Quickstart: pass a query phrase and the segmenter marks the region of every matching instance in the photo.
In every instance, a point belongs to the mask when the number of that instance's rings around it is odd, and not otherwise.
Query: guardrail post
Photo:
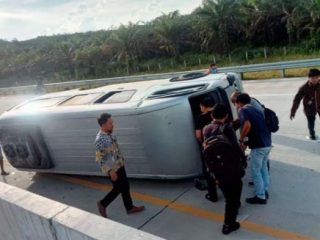
[[[267,50],[265,46],[264,49],[264,58],[267,59]]]
[[[281,72],[281,77],[284,78],[285,78],[285,69],[282,69]]]
[[[242,71],[240,74],[241,80],[245,79],[244,78],[244,73]]]

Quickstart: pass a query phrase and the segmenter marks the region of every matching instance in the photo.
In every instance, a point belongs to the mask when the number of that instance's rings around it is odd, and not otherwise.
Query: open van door
[[[230,103],[229,97],[226,92],[224,88],[217,87],[217,88],[206,91],[200,93],[194,94],[189,97],[189,102],[193,116],[193,119],[195,119],[201,114],[200,107],[200,102],[203,98],[207,97],[211,97],[213,99],[214,103],[214,104],[221,103],[227,106],[229,115],[229,120],[232,121],[234,117],[234,107]]]

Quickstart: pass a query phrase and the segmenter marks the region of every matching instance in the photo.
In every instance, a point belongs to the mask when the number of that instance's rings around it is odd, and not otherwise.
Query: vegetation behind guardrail
[[[87,88],[96,87],[108,84],[120,83],[162,79],[170,78],[178,76],[183,74],[187,74],[191,72],[203,72],[207,69],[198,70],[181,72],[175,72],[156,74],[151,74],[139,75],[120,77],[97,79],[74,81],[63,82],[57,83],[49,83],[42,85],[34,85],[15,87],[4,88],[0,88],[0,94],[31,93],[39,93],[73,89],[74,88]],[[320,67],[320,58],[315,59],[311,59],[296,61],[285,61],[272,63],[258,64],[245,65],[241,66],[237,66],[218,68],[218,72],[234,72],[239,73],[243,77],[244,73],[258,72],[265,71],[280,71],[282,77],[285,77],[286,70],[294,69],[295,71],[298,69],[302,69],[306,76],[309,67]]]
[[[320,57],[320,0],[292,0],[288,1],[276,0],[205,0],[192,13],[183,15],[176,11],[162,15],[148,22],[131,23],[112,29],[92,32],[41,37],[26,41],[8,41],[0,40],[0,87],[28,85],[38,82],[48,83],[75,80],[112,77],[151,73],[184,71],[205,68],[209,63],[216,62],[219,67],[288,60],[306,59]]]

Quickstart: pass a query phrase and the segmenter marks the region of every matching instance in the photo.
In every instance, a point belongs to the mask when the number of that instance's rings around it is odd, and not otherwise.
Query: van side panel
[[[151,163],[151,167],[150,171],[152,174],[163,175],[174,177],[182,176],[186,177],[194,176],[201,173],[201,162],[199,146],[195,138],[194,132],[193,119],[190,107],[188,101],[184,100],[177,105],[156,111],[139,115],[139,121],[143,130],[142,131],[143,137],[148,159]]]

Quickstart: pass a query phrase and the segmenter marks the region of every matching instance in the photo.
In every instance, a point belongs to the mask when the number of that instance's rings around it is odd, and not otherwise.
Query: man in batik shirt
[[[144,206],[134,206],[131,199],[129,184],[124,165],[124,160],[122,155],[120,152],[115,136],[112,135],[113,129],[113,120],[110,114],[104,113],[97,119],[100,126],[100,130],[97,135],[95,140],[96,154],[96,160],[99,164],[103,173],[107,174],[110,178],[113,186],[112,190],[101,200],[97,202],[99,212],[103,217],[107,217],[106,209],[111,202],[121,193],[124,204],[128,214],[144,211]]]

